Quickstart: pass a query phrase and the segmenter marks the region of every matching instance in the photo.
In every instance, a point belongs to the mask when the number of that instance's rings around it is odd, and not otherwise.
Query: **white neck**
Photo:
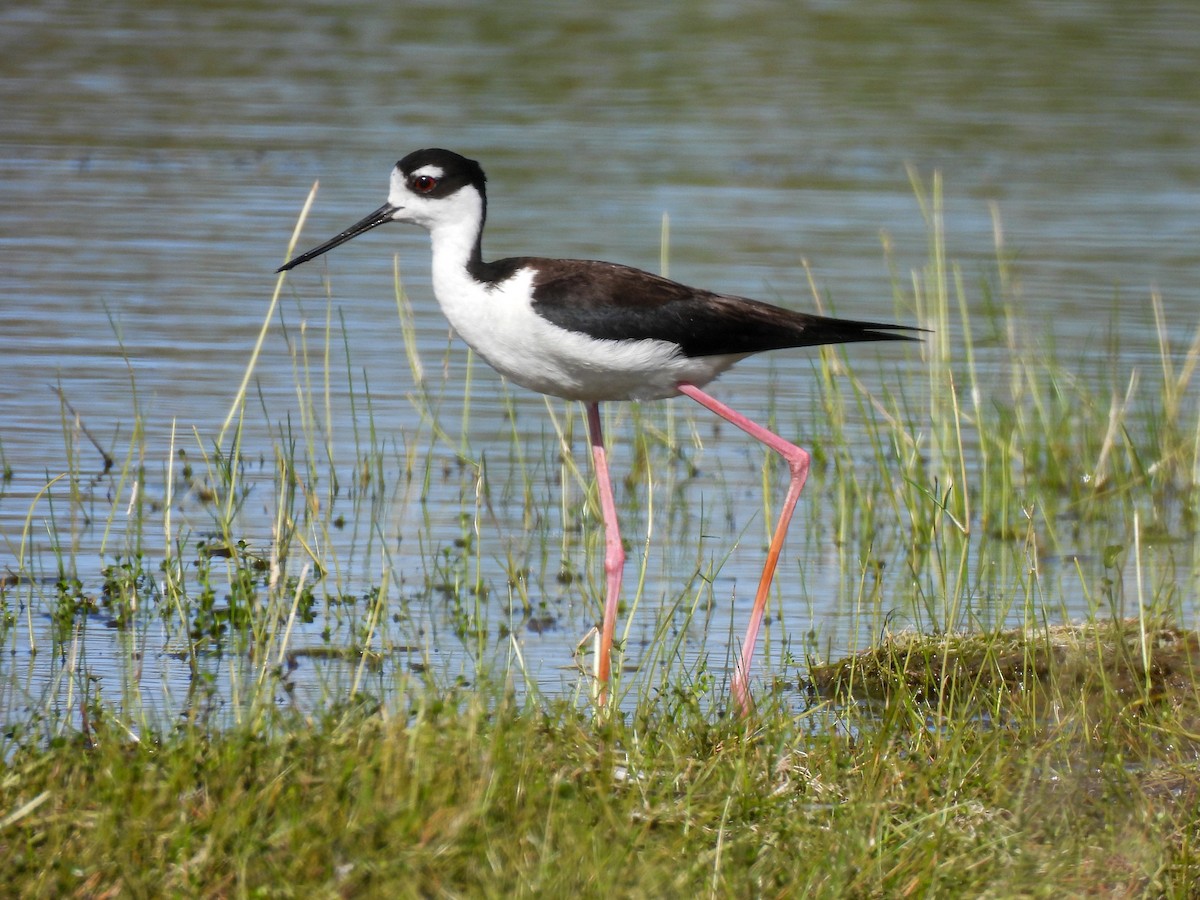
[[[476,282],[469,269],[477,245],[483,214],[482,198],[474,190],[463,190],[450,197],[439,200],[438,215],[427,218],[424,223],[430,232],[432,248],[432,282],[435,295],[444,313],[459,334],[470,327],[470,318],[474,315],[486,292],[483,286]]]
[[[465,275],[477,242],[479,225],[477,219],[473,221],[469,219],[440,223],[430,228],[435,286],[439,272],[447,273],[457,270]]]

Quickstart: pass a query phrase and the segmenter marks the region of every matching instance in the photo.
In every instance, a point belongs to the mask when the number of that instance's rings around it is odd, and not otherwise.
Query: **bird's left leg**
[[[742,647],[741,655],[736,665],[731,687],[735,699],[743,715],[749,715],[753,708],[748,685],[750,668],[758,636],[764,616],[770,588],[791,518],[807,477],[811,459],[808,452],[759,425],[721,402],[694,385],[682,383],[677,386],[678,390],[766,445],[784,458],[789,467],[790,482],[775,530],[772,536],[766,561],[760,579]]]

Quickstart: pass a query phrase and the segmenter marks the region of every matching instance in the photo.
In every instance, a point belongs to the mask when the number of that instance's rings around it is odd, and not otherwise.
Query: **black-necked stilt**
[[[600,261],[516,257],[486,262],[481,252],[486,213],[486,176],[477,162],[445,149],[424,149],[402,158],[392,170],[388,202],[353,226],[279,268],[284,272],[380,225],[391,222],[412,223],[430,231],[432,242],[432,278],[435,295],[452,328],[491,366],[517,384],[539,392],[585,403],[606,537],[605,569],[607,586],[597,666],[601,702],[605,701],[617,610],[625,558],[601,433],[599,401],[660,399],[685,394],[771,448],[787,461],[791,480],[769,549],[731,685],[741,711],[750,712],[748,673],[783,540],[809,469],[809,454],[713,398],[701,388],[744,357],[765,350],[871,340],[911,340],[904,326],[834,319],[786,310],[763,302],[691,288],[641,270]]]

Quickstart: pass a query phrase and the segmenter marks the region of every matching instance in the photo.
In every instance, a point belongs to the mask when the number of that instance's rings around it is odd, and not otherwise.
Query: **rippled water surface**
[[[1016,325],[1049,338],[1063,361],[1084,361],[1118,333],[1121,368],[1158,359],[1150,295],[1160,292],[1169,329],[1187,343],[1200,315],[1200,14],[1191,2],[839,3],[351,3],[33,4],[0,9],[0,449],[9,477],[0,496],[0,563],[43,584],[73,573],[95,594],[103,567],[135,549],[156,560],[176,538],[203,535],[217,516],[200,493],[176,498],[172,520],[130,543],[133,484],[103,470],[99,447],[123,462],[136,447],[142,496],[166,500],[169,457],[202,468],[236,396],[306,192],[321,183],[301,244],[323,241],[383,202],[390,165],[413,148],[444,145],[481,160],[491,177],[487,253],[607,258],[659,270],[663,217],[670,217],[670,275],[686,282],[811,309],[805,260],[826,303],[846,317],[910,321],[915,311],[894,305],[894,285],[925,264],[928,232],[906,170],[943,176],[947,245],[985,319],[983,284],[994,279],[997,217],[1019,286]],[[338,590],[365,592],[388,580],[393,641],[416,647],[402,665],[469,669],[453,617],[429,592],[443,565],[481,581],[489,653],[517,647],[544,690],[574,687],[571,652],[597,614],[600,578],[579,544],[587,453],[579,410],[508,387],[450,338],[429,289],[427,236],[401,227],[380,229],[291,275],[252,382],[241,448],[252,490],[241,521],[248,544],[269,544],[277,448],[295,439],[301,455],[331,461],[349,518],[320,551],[338,562]],[[712,607],[696,645],[722,667],[762,562],[762,451],[679,402],[608,410],[619,495],[630,544],[630,590],[645,560],[645,587],[629,649],[650,644],[656,608],[712,578]],[[786,641],[813,629],[844,649],[861,627],[845,604],[856,577],[822,513],[822,482],[806,494],[780,575]],[[734,406],[800,437],[820,433],[821,395],[811,352],[747,360],[713,389]],[[172,654],[169,628],[129,635],[93,622],[71,644],[95,674],[135,650],[145,691],[174,702],[189,692],[187,668]],[[12,710],[69,687],[63,664],[27,654],[49,631],[49,612],[9,589],[5,706]],[[848,352],[856,375],[872,393],[919,378],[919,351],[864,345]],[[650,472],[634,458],[634,435],[671,427],[693,461]],[[412,303],[426,399],[406,358],[392,277],[395,253]],[[300,690],[323,691],[329,671],[306,657],[296,661]],[[850,414],[851,456],[874,459],[859,409]],[[530,614],[508,581],[525,568]],[[346,642],[364,623],[361,609],[345,618]],[[562,455],[553,422],[564,428],[571,452]],[[300,625],[293,644],[322,643]],[[363,460],[379,464],[375,481],[364,480]],[[980,364],[1001,365],[1001,343]],[[312,371],[296,362],[306,345]]]

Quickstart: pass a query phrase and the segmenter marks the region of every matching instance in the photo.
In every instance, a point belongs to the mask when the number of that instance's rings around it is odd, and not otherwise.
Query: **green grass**
[[[523,405],[502,389],[495,433],[482,435],[473,360],[459,348],[423,358],[397,272],[397,306],[418,426],[401,434],[381,427],[372,388],[332,299],[305,318],[303,296],[272,307],[225,426],[215,441],[174,428],[166,460],[151,459],[133,383],[134,428],[107,449],[60,394],[70,470],[46,479],[0,581],[0,637],[10,669],[0,668],[0,893],[7,895],[502,895],[1053,896],[1195,895],[1200,721],[1193,667],[1200,426],[1195,380],[1200,334],[1178,334],[1154,297],[1159,358],[1127,362],[1116,338],[1069,361],[1022,325],[1026,300],[997,219],[995,265],[971,283],[945,253],[939,182],[912,176],[930,239],[924,266],[895,280],[895,319],[929,326],[919,379],[856,375],[843,348],[821,350],[819,409],[795,409],[781,391],[770,398],[772,423],[814,449],[814,472],[788,545],[797,560],[821,552],[836,563],[835,627],[811,612],[807,631],[795,612],[817,602],[777,587],[757,686],[759,713],[746,723],[726,716],[728,669],[710,648],[737,630],[719,580],[729,555],[764,541],[782,490],[780,465],[761,457],[762,507],[748,515],[727,485],[746,481],[706,447],[715,432],[683,405],[611,405],[609,433],[631,432],[617,497],[631,551],[620,628],[619,710],[599,716],[592,705],[586,640],[559,696],[542,692],[522,635],[546,627],[582,637],[599,614],[603,541],[577,408],[546,402],[542,442],[530,441]],[[254,364],[276,318],[295,373],[296,416],[282,419],[255,390]],[[157,654],[176,662],[159,707],[147,700],[144,660]],[[95,631],[108,635],[113,659],[88,658]],[[100,564],[79,550],[99,533]],[[99,476],[94,450],[113,462]]]
[[[343,705],[311,719],[284,715],[216,732],[192,726],[133,742],[122,728],[100,715],[83,734],[15,753],[0,784],[1,890],[11,896],[123,894],[450,896],[632,895],[637,896],[991,896],[1192,895],[1197,886],[1195,737],[1181,743],[1181,721],[1171,704],[1102,703],[1047,719],[1011,714],[1001,726],[955,708],[940,715],[906,700],[875,711],[819,709],[799,718],[769,701],[751,726],[703,713],[695,703],[663,704],[607,725],[561,702],[522,708],[486,689],[443,693],[416,689],[398,712]]]

